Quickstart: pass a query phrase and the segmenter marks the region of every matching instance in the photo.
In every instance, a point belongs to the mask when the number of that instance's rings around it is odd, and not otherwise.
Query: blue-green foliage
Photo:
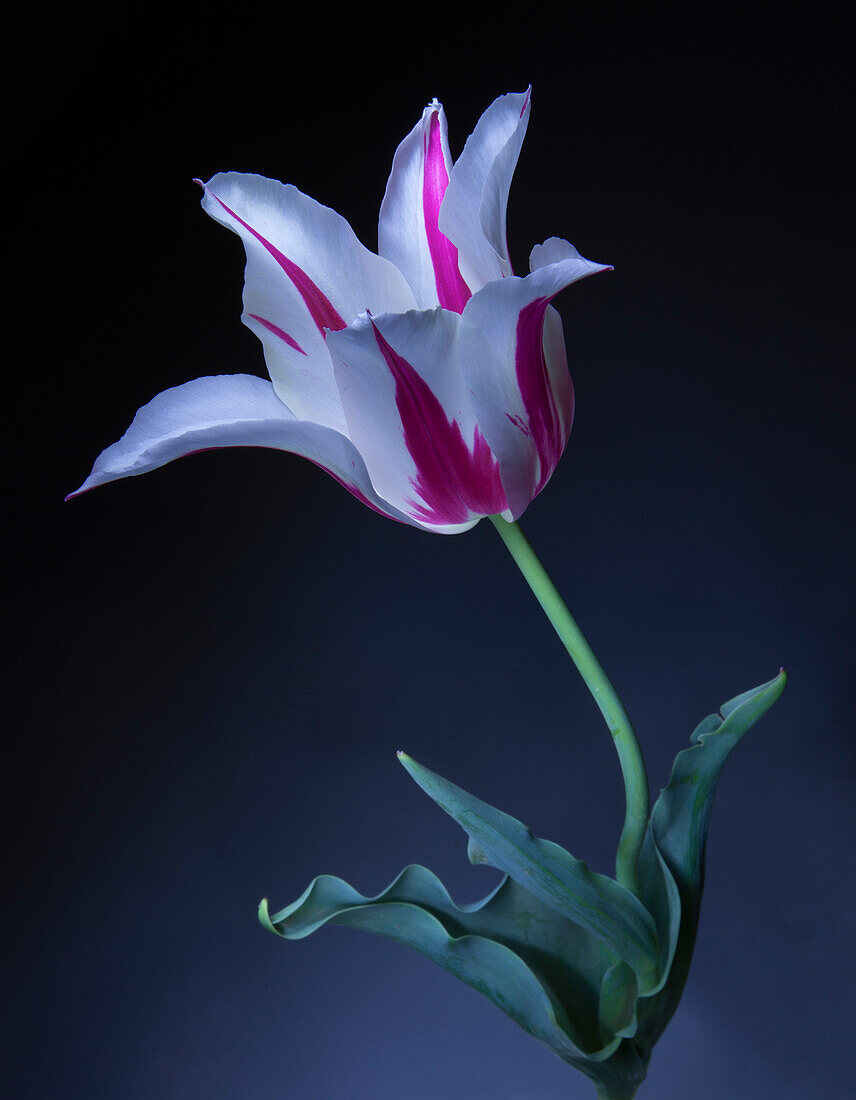
[[[706,717],[691,737],[691,746],[676,757],[670,781],[653,807],[641,857],[639,899],[609,877],[594,873],[557,844],[536,838],[525,826],[400,754],[409,774],[468,834],[470,860],[500,869],[506,875],[491,895],[471,905],[457,906],[438,879],[424,867],[409,865],[381,895],[365,897],[339,878],[320,875],[297,901],[271,916],[264,900],[258,912],[264,926],[284,938],[299,939],[328,923],[347,925],[380,934],[416,949],[483,994],[561,1058],[591,1078],[603,1096],[632,1098],[645,1075],[651,1050],[677,1007],[688,974],[703,885],[705,842],[714,788],[728,753],[784,691],[785,672],[773,680],[724,704],[719,714]]]

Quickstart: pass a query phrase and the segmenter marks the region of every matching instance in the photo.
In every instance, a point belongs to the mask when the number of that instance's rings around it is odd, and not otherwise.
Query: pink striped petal
[[[397,149],[380,213],[379,230],[379,252],[394,263],[404,274],[413,289],[419,308],[426,309],[437,305],[461,313],[471,293],[459,271],[457,249],[440,231],[438,222],[441,205],[448,185],[451,160],[448,144],[446,120],[442,107],[436,100],[423,111],[422,118]]]
[[[337,330],[345,327],[346,323],[341,317],[325,295],[301,267],[282,253],[273,243],[245,221],[213,192],[212,198],[226,214],[251,235],[270,255],[296,288],[320,334],[324,336],[325,329]]]
[[[500,464],[503,482],[513,516],[517,518],[548,481],[566,445],[573,415],[573,391],[566,359],[560,318],[549,304],[555,295],[571,283],[609,267],[584,260],[570,243],[553,238],[533,251],[533,272],[525,278],[512,277],[491,283],[473,296],[463,313],[460,340],[460,360],[481,430]]]
[[[412,521],[377,495],[359,452],[346,437],[325,426],[298,420],[276,395],[270,382],[251,375],[223,375],[199,378],[163,392],[139,410],[123,437],[99,455],[88,478],[70,497],[117,479],[146,473],[173,460],[203,450],[232,446],[266,447],[301,455],[323,469],[360,501],[381,514],[408,524]]]
[[[449,534],[468,529],[483,516],[508,511],[498,464],[478,427],[457,361],[457,343],[461,318],[439,308],[432,311],[359,318],[353,325],[328,337],[351,436],[363,456],[377,492],[422,526]]]
[[[437,397],[408,361],[394,350],[372,322],[375,341],[395,382],[395,401],[401,420],[405,444],[418,471],[412,482],[417,498],[409,502],[415,516],[430,524],[458,524],[468,522],[473,515],[497,514],[507,508],[497,463],[476,425],[473,434],[472,450],[467,444],[456,420],[449,420]]]
[[[532,496],[540,492],[560,459],[568,439],[573,417],[573,386],[564,387],[560,390],[554,386],[544,349],[544,325],[550,297],[538,297],[519,312],[517,322],[515,364],[515,373],[528,420],[528,429],[525,433],[531,440],[537,453],[539,462],[539,475]],[[561,338],[561,320],[559,346],[564,352],[564,342]],[[565,361],[565,375],[570,383]]]
[[[440,230],[458,248],[460,270],[468,285],[475,291],[492,281],[512,274],[506,236],[506,215],[509,190],[528,123],[530,111],[530,92],[507,94],[494,101],[482,115],[451,172],[439,219]]]
[[[263,342],[266,362],[277,395],[301,418],[345,432],[346,426],[325,341],[326,330],[342,327],[365,309],[400,311],[414,307],[414,298],[403,277],[392,265],[363,248],[345,219],[291,187],[256,175],[221,172],[204,185],[203,209],[242,238],[247,253],[243,320]]]
[[[422,196],[423,216],[439,302],[442,307],[461,313],[471,293],[461,277],[458,265],[458,251],[449,239],[441,233],[438,225],[440,208],[448,185],[449,177],[445,155],[447,143],[441,139],[439,111],[431,111],[427,132],[424,136],[424,163]]]

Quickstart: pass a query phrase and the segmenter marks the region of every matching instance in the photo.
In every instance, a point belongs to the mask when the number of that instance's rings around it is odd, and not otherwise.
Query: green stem
[[[616,856],[616,879],[634,893],[638,893],[637,864],[649,813],[649,795],[646,769],[639,745],[626,712],[612,685],[561,597],[517,524],[508,522],[499,515],[490,518],[574,662],[596,702],[613,737],[623,774],[626,799],[626,814]]]

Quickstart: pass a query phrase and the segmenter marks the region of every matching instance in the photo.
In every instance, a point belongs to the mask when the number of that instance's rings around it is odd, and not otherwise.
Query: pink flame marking
[[[439,230],[439,211],[449,180],[443,154],[438,111],[432,111],[428,129],[424,142],[424,161],[422,194],[423,214],[429,250],[434,270],[438,299],[441,306],[460,314],[472,294],[460,274],[457,248]]]
[[[304,356],[307,354],[297,342],[290,335],[273,323],[258,315],[250,313],[248,316],[257,321],[273,334],[278,337],[291,347]]]
[[[531,435],[530,429],[527,423],[518,415],[513,415],[507,412],[505,413],[507,419],[517,427],[519,431],[527,437]]]
[[[410,480],[422,502],[410,501],[414,517],[431,525],[467,523],[475,515],[497,514],[507,509],[508,505],[500,478],[499,465],[476,425],[472,450],[467,446],[457,421],[449,421],[437,397],[408,361],[395,352],[372,322],[376,342],[396,383],[396,403],[401,419],[406,446],[417,468],[417,476]]]
[[[543,348],[543,320],[550,298],[538,298],[522,309],[518,317],[516,351],[516,376],[529,421],[529,426],[540,462],[539,480],[532,495],[537,495],[544,486],[558,463],[567,442],[573,406],[563,411],[564,419],[560,416],[548,374]]]
[[[270,242],[226,205],[218,196],[212,195],[223,209],[258,240],[279,265],[292,282],[301,295],[316,325],[323,336],[326,329],[335,330],[344,329],[347,324],[338,313],[329,300],[302,269],[282,253]]]

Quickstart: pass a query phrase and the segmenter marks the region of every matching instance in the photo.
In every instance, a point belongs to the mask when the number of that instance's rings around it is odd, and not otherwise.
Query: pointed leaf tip
[[[787,681],[787,675],[784,669],[780,669],[778,675],[769,681],[757,687],[744,692],[722,704],[719,709],[719,713],[722,719],[728,719],[736,710],[749,704],[748,710],[756,712],[755,717],[749,720],[750,725],[769,709],[781,695],[785,688]]]
[[[261,925],[267,930],[279,936],[281,935],[271,920],[269,913],[268,899],[266,897],[260,900],[258,908],[258,918]]]
[[[420,765],[404,751],[398,750],[396,754],[399,761],[408,771],[413,776],[414,771],[420,769]]]

